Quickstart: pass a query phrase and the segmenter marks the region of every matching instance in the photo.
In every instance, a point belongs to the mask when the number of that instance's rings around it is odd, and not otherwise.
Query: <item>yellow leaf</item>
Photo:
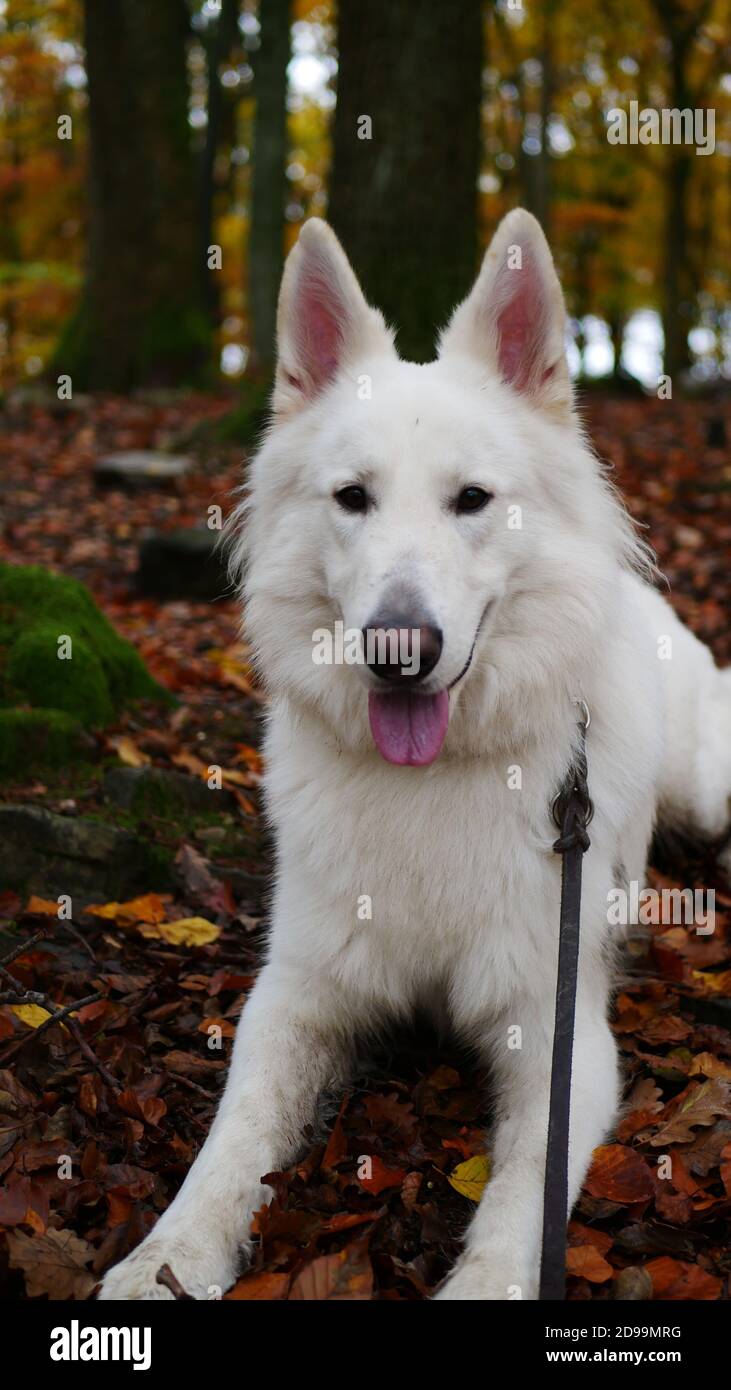
[[[52,1016],[47,1010],[35,1004],[20,1004],[10,1006],[12,1012],[23,1022],[33,1028],[37,1028],[48,1019]]]
[[[215,941],[221,935],[221,928],[202,917],[192,917],[172,922],[141,926],[140,931],[144,937],[166,940],[169,944],[181,946],[201,946]]]
[[[109,739],[109,743],[116,751],[121,761],[126,765],[132,767],[141,767],[149,764],[151,760],[148,754],[142,751],[128,735],[121,735]]]
[[[473,1202],[479,1202],[490,1175],[490,1161],[487,1155],[476,1155],[458,1165],[448,1177],[448,1181],[455,1190]]]

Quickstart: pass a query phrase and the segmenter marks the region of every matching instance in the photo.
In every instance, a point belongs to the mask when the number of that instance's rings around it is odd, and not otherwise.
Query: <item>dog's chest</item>
[[[476,972],[491,975],[493,996],[508,995],[530,965],[528,959],[538,949],[536,936],[524,927],[558,905],[559,868],[551,851],[552,830],[547,792],[517,784],[508,771],[488,764],[479,767],[442,763],[431,777],[418,770],[335,764],[324,772],[321,760],[316,785],[293,782],[292,769],[273,772],[272,799],[287,899],[312,903],[312,910],[299,925],[302,948],[317,952],[344,986],[400,1006],[434,990],[464,993]]]

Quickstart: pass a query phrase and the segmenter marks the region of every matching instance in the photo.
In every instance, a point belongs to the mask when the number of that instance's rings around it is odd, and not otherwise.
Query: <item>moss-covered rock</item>
[[[78,721],[66,713],[50,709],[4,708],[0,710],[0,776],[7,777],[16,773],[30,774],[42,769],[66,767],[70,762],[85,757],[88,741]]]
[[[152,679],[138,653],[108,622],[82,583],[35,566],[0,565],[0,769],[6,774],[48,764],[60,765],[74,753],[80,731],[109,723],[124,705],[139,699],[171,700],[170,696]]]

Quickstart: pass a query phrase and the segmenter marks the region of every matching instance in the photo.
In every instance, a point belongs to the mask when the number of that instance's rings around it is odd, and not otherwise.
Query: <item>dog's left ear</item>
[[[566,315],[562,291],[544,233],[536,219],[522,208],[509,212],[496,230],[471,293],[456,310],[440,341],[439,357],[445,358],[453,353],[467,354],[483,361],[511,387],[557,417],[566,416],[571,410],[572,392],[565,352]]]

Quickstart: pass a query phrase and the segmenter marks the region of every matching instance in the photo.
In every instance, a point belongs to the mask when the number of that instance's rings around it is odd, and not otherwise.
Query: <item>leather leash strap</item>
[[[562,856],[562,883],[555,1015],[544,1192],[542,1253],[539,1297],[540,1301],[563,1300],[565,1296],[566,1237],[568,1218],[568,1161],[571,1081],[578,966],[582,868],[582,857],[591,844],[586,830],[594,812],[588,791],[585,737],[591,719],[585,702],[578,702],[582,708],[577,755],[553,804],[553,817],[561,833],[552,848]]]

